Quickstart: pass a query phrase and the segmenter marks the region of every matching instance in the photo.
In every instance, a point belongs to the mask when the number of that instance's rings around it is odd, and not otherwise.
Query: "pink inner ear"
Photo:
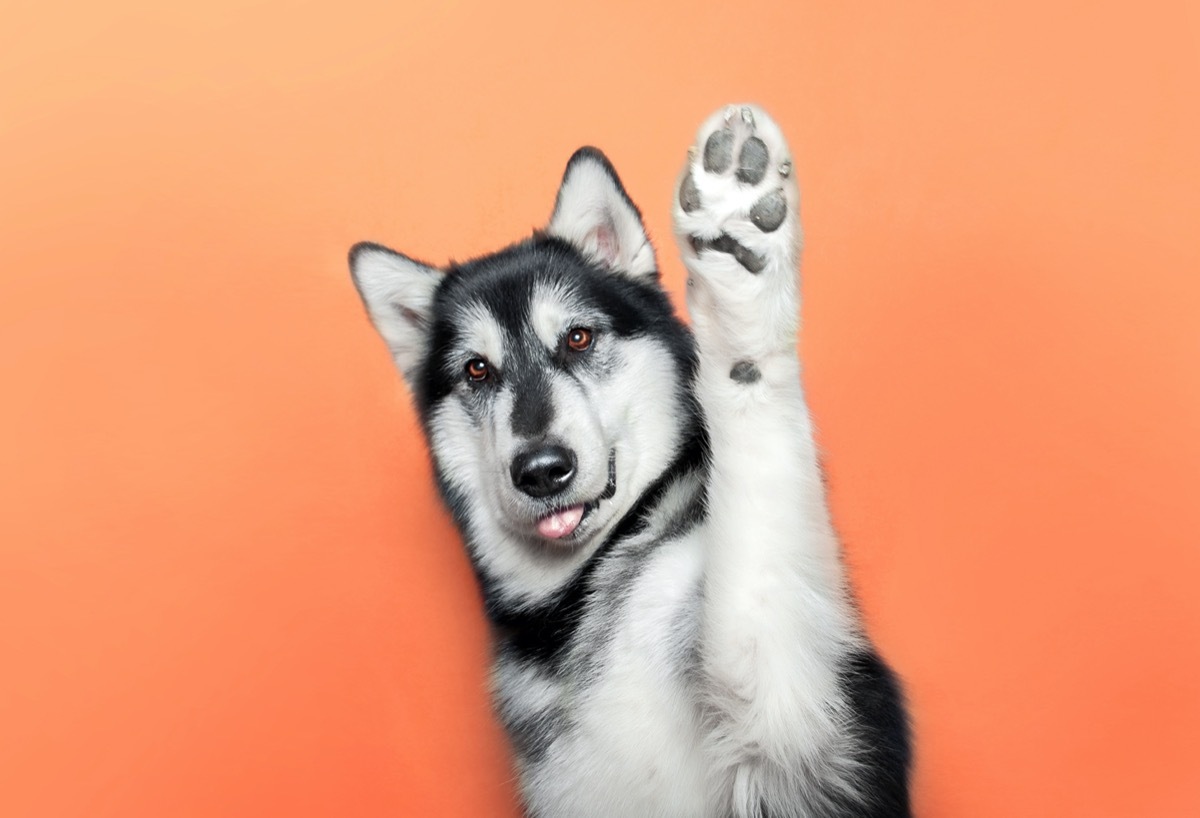
[[[611,266],[615,265],[618,259],[619,249],[615,228],[610,222],[603,222],[592,230],[588,237],[588,245],[594,248],[595,252],[603,262]]]

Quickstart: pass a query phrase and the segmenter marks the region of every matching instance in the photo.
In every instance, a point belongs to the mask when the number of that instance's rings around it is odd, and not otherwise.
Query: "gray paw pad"
[[[742,146],[739,156],[739,165],[736,176],[742,183],[757,184],[764,178],[769,160],[768,150],[764,142],[757,137],[749,137]]]
[[[740,384],[746,385],[751,384],[757,381],[761,378],[761,372],[752,361],[746,360],[735,362],[730,372],[730,378]]]
[[[777,190],[760,198],[752,207],[749,214],[752,221],[762,232],[773,232],[782,224],[787,212],[787,204],[782,190]],[[685,204],[683,209],[688,210]]]
[[[684,211],[689,213],[694,211],[700,207],[702,202],[692,173],[689,171],[680,188],[679,193],[679,199],[680,205]]]
[[[733,158],[734,132],[728,128],[723,128],[713,132],[706,141],[704,149],[703,166],[706,171],[714,173],[723,173],[731,166]]]
[[[762,271],[766,264],[766,259],[750,250],[728,234],[723,234],[716,239],[708,240],[693,236],[691,238],[691,245],[698,255],[701,251],[709,249],[732,255],[747,271],[756,274]]]

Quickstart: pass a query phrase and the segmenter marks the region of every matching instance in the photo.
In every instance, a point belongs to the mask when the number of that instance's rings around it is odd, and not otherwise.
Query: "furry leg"
[[[796,346],[798,322],[799,195],[786,142],[776,124],[757,106],[732,106],[712,115],[702,126],[681,178],[674,208],[675,229],[689,274],[689,308],[700,351],[699,395],[709,425],[712,449],[701,652],[711,711],[721,811],[739,816],[812,815],[828,791],[844,791],[853,765],[853,749],[838,674],[843,657],[861,643],[826,505],[809,414],[803,395]]]

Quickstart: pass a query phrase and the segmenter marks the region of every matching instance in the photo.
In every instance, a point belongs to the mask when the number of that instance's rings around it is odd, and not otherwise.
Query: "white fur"
[[[702,719],[693,694],[679,674],[678,643],[667,638],[683,605],[693,593],[702,574],[701,553],[689,541],[676,541],[660,548],[639,573],[605,652],[602,673],[569,702],[580,727],[555,745],[556,763],[543,769],[525,785],[534,802],[549,815],[607,818],[614,816],[705,816],[707,796]],[[588,644],[589,630],[613,624],[592,617],[581,625],[581,643]]]

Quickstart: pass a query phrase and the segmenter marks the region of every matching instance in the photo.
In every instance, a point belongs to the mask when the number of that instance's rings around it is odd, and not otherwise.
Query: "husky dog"
[[[602,152],[585,147],[570,157],[547,228],[499,252],[440,270],[369,242],[353,247],[349,260],[355,284],[416,401],[439,487],[473,562],[494,636],[493,704],[512,742],[527,815],[539,818],[908,816],[909,740],[898,684],[863,632],[847,583],[830,517],[797,359],[799,196],[788,148],[778,126],[757,106],[732,106],[713,114],[701,127],[674,195],[674,229],[687,268],[691,331],[677,318],[660,284],[655,255],[638,211]]]

